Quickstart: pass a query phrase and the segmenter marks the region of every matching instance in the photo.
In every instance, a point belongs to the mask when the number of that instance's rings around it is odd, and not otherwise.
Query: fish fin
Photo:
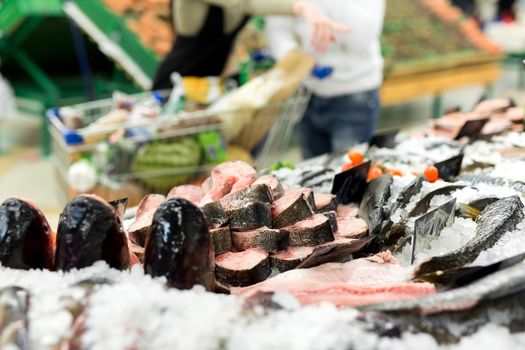
[[[128,198],[124,198],[116,200],[109,202],[109,203],[115,210],[119,219],[120,219],[122,223],[124,220],[125,213],[128,205]]]
[[[480,210],[472,206],[466,204],[460,203],[458,203],[458,208],[460,213],[462,217],[473,219],[471,220],[476,220],[479,216],[481,214]]]

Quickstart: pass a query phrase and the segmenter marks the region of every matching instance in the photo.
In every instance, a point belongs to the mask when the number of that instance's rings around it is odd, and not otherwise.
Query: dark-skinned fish
[[[482,251],[492,247],[505,233],[513,230],[524,217],[523,208],[523,204],[518,196],[515,196],[502,199],[486,207],[476,221],[477,225],[475,234],[473,238],[463,246],[458,249],[444,255],[433,257],[419,265],[415,272],[415,276],[426,274],[438,271],[444,271],[461,267],[474,261]]]

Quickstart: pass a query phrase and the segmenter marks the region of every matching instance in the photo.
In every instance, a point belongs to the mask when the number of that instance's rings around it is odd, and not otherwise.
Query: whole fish
[[[500,270],[516,265],[525,261],[525,253],[520,254],[488,265],[480,266],[472,266],[459,268],[443,271],[439,271],[424,275],[420,275],[417,279],[440,285],[446,288],[454,288],[464,286]]]
[[[381,248],[391,250],[395,252],[400,251],[404,245],[410,241],[413,234],[413,227],[409,223],[409,221],[428,212],[433,198],[440,195],[447,195],[465,186],[451,186],[446,186],[430,192],[417,202],[414,208],[407,214],[402,216],[400,222],[394,223],[390,220],[386,221],[382,229],[381,234],[378,239],[378,244]],[[418,187],[420,188],[417,181],[423,181],[416,179],[414,183],[405,189],[404,192],[409,194],[415,192]],[[395,206],[394,204],[394,209],[400,208]],[[413,198],[412,194],[409,198]]]
[[[9,198],[0,207],[0,262],[3,266],[18,269],[54,269],[54,254],[53,250],[54,240],[53,233],[43,213],[30,202],[16,198]]]
[[[507,232],[513,230],[516,226],[524,218],[523,208],[523,204],[518,196],[515,196],[502,199],[486,207],[476,221],[477,225],[475,236],[468,242],[460,248],[447,254],[431,258],[419,265],[415,272],[415,277],[433,272],[448,270],[461,267],[474,261],[482,251],[491,247]]]
[[[472,334],[481,327],[489,323],[495,323],[503,326],[507,326],[514,331],[525,331],[525,267],[525,263],[521,263],[487,276],[467,286],[418,298],[362,307],[361,310],[366,311],[382,312],[396,319],[398,325],[402,327],[404,331],[414,331],[431,333],[441,343],[457,342],[461,336]]]
[[[127,238],[123,230],[121,221],[115,208],[100,198],[93,195],[81,195],[72,200],[66,207],[60,216],[57,237],[57,247],[55,261],[57,269],[67,271],[72,269],[90,266],[95,262],[101,260],[107,262],[109,266],[118,269],[125,269],[129,267],[130,257]]]
[[[58,302],[62,305],[62,309],[67,310],[72,319],[72,329],[65,337],[61,339],[59,344],[56,344],[56,349],[79,350],[84,349],[81,338],[86,329],[86,315],[92,294],[97,287],[114,284],[112,280],[102,277],[100,278],[96,277],[78,282],[70,287],[71,292],[61,298]]]
[[[0,290],[0,349],[8,348],[10,346],[20,350],[30,350],[29,339],[28,322],[29,300],[29,292],[23,288],[17,287],[9,287]]]
[[[178,198],[171,198],[160,206],[154,216],[151,232],[146,243],[144,267],[146,273],[153,276],[165,276],[171,286],[181,289],[189,289],[198,284],[202,285],[208,290],[215,289],[214,270],[214,256],[207,222],[201,210],[189,201]]]
[[[479,174],[465,174],[460,176],[459,180],[464,183],[474,186],[478,184],[485,184],[504,187],[509,187],[521,193],[525,193],[525,183],[516,181],[509,180],[501,178],[496,178],[484,173]]]

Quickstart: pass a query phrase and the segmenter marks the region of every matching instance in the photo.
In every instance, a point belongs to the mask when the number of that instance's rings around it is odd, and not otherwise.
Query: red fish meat
[[[175,187],[168,193],[167,198],[168,199],[176,197],[185,199],[195,204],[197,204],[201,201],[205,194],[204,190],[200,187],[193,185],[183,185]]]
[[[202,200],[201,205],[216,201],[222,198],[229,193],[238,191],[252,184],[256,181],[256,172],[254,168],[244,162],[238,161],[233,162],[229,162],[218,165],[212,171],[210,178],[206,180],[203,186],[208,191]]]
[[[344,219],[337,219],[337,230],[336,234],[342,237],[351,238],[358,238],[363,236],[367,234],[368,230],[368,226],[364,220],[357,218],[348,218]]]

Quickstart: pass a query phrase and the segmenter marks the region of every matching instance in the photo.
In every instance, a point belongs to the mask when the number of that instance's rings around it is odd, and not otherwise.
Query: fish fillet
[[[368,258],[359,259],[343,264],[326,264],[310,269],[291,270],[263,282],[249,287],[234,289],[231,293],[248,299],[259,292],[265,292],[288,291],[297,298],[302,305],[315,304],[323,302],[330,302],[339,307],[352,307],[379,303],[389,301],[406,299],[434,293],[436,288],[430,283],[418,283],[410,282],[411,270],[403,267],[399,263],[389,252],[382,252]]]

